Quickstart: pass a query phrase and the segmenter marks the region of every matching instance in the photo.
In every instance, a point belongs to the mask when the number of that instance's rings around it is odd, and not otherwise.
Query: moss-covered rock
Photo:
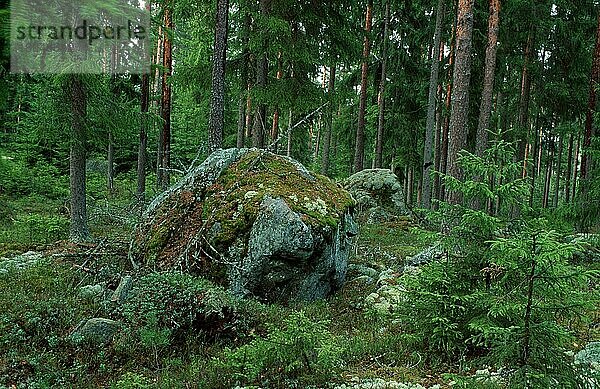
[[[199,273],[207,278],[224,285],[238,295],[254,295],[271,301],[295,298],[310,300],[323,297],[342,285],[344,279],[351,237],[356,233],[351,213],[355,202],[349,193],[324,176],[311,173],[294,160],[257,149],[229,149],[215,152],[202,164],[151,203],[135,231],[129,254],[133,262],[159,269],[182,269]]]
[[[369,223],[377,223],[384,222],[399,216],[407,216],[410,214],[404,201],[404,196],[401,184],[395,174],[387,169],[365,169],[351,176],[344,181],[344,186],[352,195],[356,199],[360,213],[360,218]]]

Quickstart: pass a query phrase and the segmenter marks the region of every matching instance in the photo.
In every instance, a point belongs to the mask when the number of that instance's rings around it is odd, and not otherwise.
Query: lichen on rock
[[[395,174],[388,169],[366,169],[354,174],[344,181],[344,186],[352,195],[356,199],[361,218],[368,223],[374,224],[391,220],[403,216],[408,216],[410,213],[405,204],[402,186]]]
[[[311,173],[295,160],[258,149],[230,149],[216,151],[203,163],[152,202],[135,230],[129,257],[135,263],[158,269],[180,269],[199,273],[211,280],[222,284],[238,295],[254,295],[271,301],[295,298],[310,300],[323,297],[341,286],[344,280],[351,237],[357,233],[351,214],[355,203],[349,193],[324,176]]]

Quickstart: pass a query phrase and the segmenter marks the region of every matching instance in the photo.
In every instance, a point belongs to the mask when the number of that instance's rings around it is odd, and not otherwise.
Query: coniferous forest
[[[595,0],[213,0],[209,1],[167,0],[144,2],[150,15],[148,72],[135,73],[11,72],[11,3],[0,2],[0,388],[575,388],[600,388],[600,96],[600,4]]]

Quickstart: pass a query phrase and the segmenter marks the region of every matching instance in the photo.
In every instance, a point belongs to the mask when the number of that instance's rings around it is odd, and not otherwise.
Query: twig
[[[293,129],[294,129],[306,121],[320,111],[326,106],[330,103],[326,102],[323,104],[315,110],[307,115],[302,119],[298,122],[292,126],[288,128],[287,132],[280,134],[277,139],[272,142],[267,148],[267,150],[272,151],[274,150],[274,146],[278,144],[280,140],[282,140],[284,135],[289,135]]]

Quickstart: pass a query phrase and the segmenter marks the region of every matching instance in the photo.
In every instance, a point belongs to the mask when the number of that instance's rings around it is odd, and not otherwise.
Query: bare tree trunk
[[[275,111],[273,115],[273,120],[271,132],[271,138],[274,142],[278,138],[279,134],[279,117],[280,115],[278,106],[275,106]],[[277,72],[276,76],[277,80],[281,79],[283,75],[282,66],[282,58],[281,60],[282,54],[280,50],[277,59]],[[278,142],[276,142],[273,147],[274,147],[274,153],[278,153]]]
[[[450,122],[450,113],[452,90],[452,84],[450,80],[452,79],[452,71],[454,63],[456,32],[456,24],[453,23],[451,40],[450,45],[447,78],[446,94],[444,103],[445,107],[444,120],[442,134],[440,160],[440,173],[447,174],[448,145]],[[446,199],[445,187],[441,181],[438,200],[442,201]]]
[[[147,116],[149,108],[149,74],[143,74],[142,77],[141,89],[140,120],[139,146],[138,150],[137,169],[137,188],[136,195],[138,204],[143,204],[145,200],[146,173],[145,169],[146,161],[147,135],[148,125],[148,118]]]
[[[107,160],[107,190],[109,195],[113,195],[115,187],[114,186],[114,141],[113,137],[112,130],[109,129],[108,134]]]
[[[476,155],[482,157],[487,146],[488,140],[488,134],[491,110],[492,106],[492,97],[495,73],[497,45],[499,26],[499,20],[500,0],[489,0],[488,38],[486,50],[484,78],[476,140]]]
[[[567,171],[565,177],[565,203],[569,204],[571,195],[570,191],[571,177],[572,173],[573,163],[572,159],[573,155],[574,137],[572,133],[569,136],[569,140],[567,158]]]
[[[160,161],[159,168],[157,174],[157,185],[159,190],[166,190],[170,183],[170,170],[171,124],[171,90],[170,79],[172,72],[172,42],[170,35],[172,32],[173,26],[170,7],[173,5],[171,3],[164,6],[164,17],[163,56],[162,90],[161,107],[161,117],[163,121],[163,125],[160,137],[160,151],[159,155]]]
[[[572,186],[572,199],[574,202],[576,195],[577,183],[577,179],[579,175],[578,172],[578,166],[580,153],[581,139],[581,135],[579,132],[577,135],[577,143],[575,148],[574,167]]]
[[[450,120],[450,133],[448,149],[448,170],[450,175],[460,180],[463,178],[463,170],[458,166],[458,162],[459,151],[466,147],[468,128],[467,124],[469,104],[469,95],[471,42],[473,21],[473,4],[474,0],[459,0],[458,7],[458,13],[456,35],[456,55],[454,67],[453,81],[452,104]],[[450,202],[455,204],[460,202],[462,198],[461,194],[457,192],[452,192],[449,199]]]
[[[247,113],[246,108],[249,102],[249,75],[248,77],[249,68],[250,54],[248,46],[249,40],[249,33],[251,21],[250,13],[246,13],[244,19],[242,43],[243,47],[242,60],[243,61],[242,65],[240,78],[241,86],[240,90],[241,90],[238,103],[238,115],[237,132],[236,147],[240,148],[244,147],[245,141],[245,133],[246,117]]]
[[[213,55],[211,107],[209,122],[209,154],[223,147],[225,91],[225,73],[227,42],[228,28],[228,12],[229,0],[217,0],[214,44]]]
[[[356,133],[356,138],[354,158],[354,173],[363,170],[365,141],[365,121],[367,92],[368,70],[368,63],[370,52],[370,42],[369,35],[371,31],[372,21],[372,16],[373,0],[369,0],[366,11],[365,24],[365,32],[362,63],[361,78],[361,86],[359,102],[359,106],[358,125]]]
[[[560,183],[562,165],[563,143],[563,136],[559,134],[559,140],[557,154],[558,152],[556,167],[556,171],[555,184],[553,202],[553,206],[555,209],[558,205],[558,199],[559,195]]]
[[[387,52],[389,28],[390,8],[389,0],[387,0],[385,4],[384,29],[383,40],[381,76],[378,95],[378,107],[379,105],[377,134],[375,152],[375,168],[382,168],[383,148],[383,142],[385,119],[385,93],[386,73],[387,59],[388,55]]]
[[[335,85],[336,65],[335,63],[330,67],[328,90],[328,100],[329,104],[327,108],[326,128],[323,143],[323,151],[321,165],[321,173],[324,175],[328,175],[329,171],[329,159],[331,139],[332,137],[333,123],[334,103],[333,98],[335,90]]]
[[[87,223],[86,200],[86,154],[87,150],[86,107],[86,94],[84,84],[80,76],[76,75],[70,75],[66,83],[67,92],[71,103],[71,108],[72,120],[71,124],[72,136],[70,147],[70,192],[71,196],[70,229],[70,240],[76,243],[91,241],[91,235]]]
[[[534,169],[532,170],[529,200],[529,206],[533,207],[536,184],[536,180],[539,175],[539,172],[537,168],[540,164],[541,157],[539,151],[541,148],[541,140],[542,130],[539,124],[540,113],[538,112],[535,125],[534,134],[535,138],[534,143],[532,154],[534,154],[534,158],[533,165]]]
[[[554,143],[551,139],[549,146],[548,154],[548,158],[546,162],[547,168],[546,166],[545,186],[544,184],[543,200],[542,207],[547,209],[549,202],[549,196],[551,183],[553,163],[554,161]]]
[[[286,152],[286,156],[291,157],[292,153],[292,130],[291,132],[293,117],[293,113],[291,108],[289,109],[288,122],[287,145]]]
[[[433,147],[434,130],[435,128],[436,96],[438,88],[439,68],[439,59],[441,35],[441,29],[444,12],[444,0],[438,0],[436,12],[436,17],[432,59],[429,83],[428,106],[426,124],[425,138],[423,156],[422,187],[422,206],[426,208],[431,208],[432,187],[431,182],[431,174]]]
[[[519,108],[517,142],[518,147],[517,152],[517,161],[523,161],[523,171],[522,176],[525,177],[527,173],[527,167],[525,157],[526,148],[529,129],[528,128],[529,103],[530,99],[531,82],[529,69],[533,50],[534,32],[533,23],[530,28],[524,53],[524,61],[521,78],[521,88]]]
[[[406,205],[411,207],[413,198],[414,192],[414,169],[412,166],[407,169],[407,185],[406,196],[407,198]]]
[[[261,148],[265,148],[265,136],[267,125],[266,114],[267,116],[267,107],[263,102],[259,102],[256,107],[254,120],[253,133],[253,147]],[[266,41],[261,49],[260,57],[257,60],[256,86],[263,90],[267,85],[268,61],[266,51]],[[270,0],[260,0],[260,15],[265,18],[269,15]]]
[[[594,136],[593,117],[596,111],[596,88],[600,82],[600,10],[598,16],[595,47],[590,78],[590,88],[588,104],[588,108],[586,114],[585,131],[583,143],[583,148],[580,172],[582,181],[586,178],[589,173],[592,163],[589,151],[591,144],[592,137]]]

